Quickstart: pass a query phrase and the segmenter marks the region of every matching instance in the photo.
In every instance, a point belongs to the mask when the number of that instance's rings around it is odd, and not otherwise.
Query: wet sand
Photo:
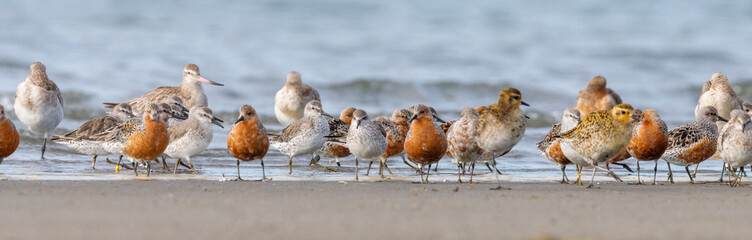
[[[653,238],[670,239],[748,238],[752,232],[748,219],[751,213],[752,193],[748,187],[734,189],[719,184],[629,185],[625,183],[600,183],[596,189],[553,183],[504,183],[513,190],[490,191],[491,183],[469,185],[452,183],[416,184],[404,181],[357,183],[277,181],[269,182],[227,182],[200,180],[142,181],[10,181],[0,181],[0,239],[233,239],[455,239],[464,238],[499,239],[620,239]]]

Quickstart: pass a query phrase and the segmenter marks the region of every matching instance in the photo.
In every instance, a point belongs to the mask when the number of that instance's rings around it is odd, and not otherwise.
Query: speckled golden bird
[[[621,104],[607,111],[598,111],[588,114],[585,119],[573,129],[559,136],[562,151],[567,158],[574,163],[580,166],[594,166],[589,187],[593,187],[595,172],[598,168],[615,176],[610,170],[598,166],[598,163],[604,162],[620,153],[628,144],[632,134],[632,121],[637,117],[633,115],[634,108],[628,104]]]

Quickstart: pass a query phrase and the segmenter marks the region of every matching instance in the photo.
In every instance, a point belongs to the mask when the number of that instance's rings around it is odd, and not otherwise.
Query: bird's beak
[[[170,113],[169,116],[174,118],[182,120],[186,120],[188,117],[187,115],[183,115]]]
[[[241,115],[235,123],[236,124],[237,124],[245,120],[245,117]]]
[[[532,119],[528,116],[523,114],[526,119]]]
[[[445,121],[441,119],[437,116],[434,116],[435,120],[442,123],[447,123]]]
[[[225,85],[220,83],[214,82],[203,77],[199,75],[197,77],[197,81],[207,83],[214,85],[220,86],[224,86]]]
[[[632,117],[633,120],[638,121],[640,120],[640,116],[636,115],[633,114]]]
[[[327,116],[328,117],[333,118],[333,116],[327,113],[322,111],[321,113],[323,116]]]
[[[719,121],[728,122],[728,120],[723,118],[720,116],[718,116],[718,119]]]
[[[529,106],[527,107],[531,106],[527,103],[523,101],[520,101],[520,104],[525,106]]]
[[[417,119],[418,115],[416,114],[414,114],[409,120],[408,122],[412,122],[413,120]]]
[[[355,126],[357,130],[359,126],[361,122],[362,121],[358,120],[355,122]]]
[[[225,128],[222,125],[223,122],[224,121],[216,117],[213,117],[212,119],[212,123],[222,128]]]

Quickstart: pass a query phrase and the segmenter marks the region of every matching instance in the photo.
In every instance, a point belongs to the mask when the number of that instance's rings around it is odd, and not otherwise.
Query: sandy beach
[[[513,190],[491,191],[492,183],[470,185],[449,183],[417,184],[404,181],[371,182],[367,183],[274,181],[270,182],[226,182],[201,180],[143,181],[14,181],[0,181],[0,239],[229,239],[233,238],[256,239],[489,239],[710,239],[746,239],[752,232],[746,219],[750,214],[750,191],[746,187],[733,189],[720,184],[629,185],[625,183],[600,183],[596,189],[553,183],[504,183]]]

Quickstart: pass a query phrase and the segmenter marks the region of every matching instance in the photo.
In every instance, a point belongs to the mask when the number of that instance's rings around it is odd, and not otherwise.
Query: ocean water
[[[560,171],[537,152],[535,146],[564,108],[572,106],[578,92],[595,74],[607,77],[609,87],[618,92],[626,102],[640,108],[655,108],[672,128],[692,120],[701,85],[715,72],[725,72],[741,97],[752,100],[752,3],[741,1],[662,1],[658,2],[588,1],[391,1],[387,2],[311,0],[265,1],[33,1],[0,1],[0,94],[0,100],[24,137],[19,150],[0,165],[0,178],[101,179],[131,176],[125,173],[114,174],[111,165],[101,162],[95,171],[90,168],[90,156],[78,155],[58,144],[50,144],[44,161],[38,159],[41,140],[29,133],[13,114],[12,103],[16,85],[28,75],[28,66],[35,61],[46,63],[49,75],[64,92],[66,117],[55,133],[59,135],[76,128],[86,120],[105,114],[101,102],[125,101],[160,86],[180,84],[183,67],[188,63],[198,64],[205,78],[227,84],[223,87],[205,86],[211,107],[222,118],[231,123],[242,103],[254,105],[269,130],[281,129],[273,115],[274,94],[284,83],[286,73],[293,70],[302,73],[303,81],[319,90],[325,111],[335,114],[349,105],[367,110],[370,115],[390,114],[394,109],[422,103],[435,107],[443,119],[456,119],[462,107],[492,104],[500,90],[514,86],[522,91],[524,100],[533,106],[523,109],[532,117],[524,139],[499,164],[509,179],[556,180]],[[233,175],[236,161],[225,151],[226,129],[217,128],[210,149],[193,159],[201,174],[199,178],[220,179],[222,174]],[[305,158],[296,159],[294,176],[321,179],[349,178],[354,173],[352,157],[341,159],[344,167],[339,173],[327,173],[307,166]],[[271,149],[266,161],[270,175],[286,175],[285,157]],[[720,161],[709,161],[700,167],[702,176],[716,176]],[[242,164],[245,175],[260,176],[258,162]],[[391,164],[397,175],[411,175],[399,160]],[[442,175],[456,170],[447,158],[439,166]],[[619,169],[619,175],[631,175]]]

